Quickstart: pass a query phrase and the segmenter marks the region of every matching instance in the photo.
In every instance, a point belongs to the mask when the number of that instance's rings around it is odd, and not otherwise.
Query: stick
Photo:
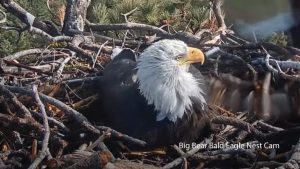
[[[101,52],[103,47],[109,42],[107,41],[100,46],[98,51],[97,54],[96,54],[94,59],[92,68],[94,68],[98,57],[98,54],[99,56]]]
[[[212,119],[212,123],[220,124],[224,124],[234,126],[247,131],[250,131],[257,139],[262,140],[265,138],[265,135],[259,131],[254,127],[250,124],[246,122],[233,118],[226,117],[220,116],[218,116]]]
[[[97,126],[97,127],[99,130],[110,131],[113,137],[115,137],[128,142],[139,146],[144,147],[146,146],[146,142],[135,138],[129,136],[125,134],[123,134],[117,131],[105,126]]]
[[[163,165],[163,169],[170,169],[175,167],[182,163],[184,158],[187,158],[193,155],[198,152],[201,148],[201,146],[197,146],[197,147],[187,152],[183,155],[182,156],[177,158],[170,163],[169,163],[164,166]],[[206,143],[208,139],[205,140],[200,143],[201,144],[206,144]]]
[[[29,169],[36,169],[37,167],[46,156],[48,153],[48,146],[50,135],[50,130],[48,122],[48,118],[46,112],[45,107],[40,98],[38,93],[36,85],[33,85],[33,91],[35,100],[36,100],[40,110],[43,116],[43,123],[45,131],[44,139],[43,140],[42,144],[42,148],[38,155],[38,156],[34,161],[29,167]]]
[[[33,49],[23,50],[15,53],[11,55],[9,55],[3,58],[5,60],[11,60],[18,59],[23,56],[30,55],[38,54],[43,53],[50,53],[51,51],[51,50],[39,48],[37,48]]]
[[[104,151],[102,152],[96,152],[90,156],[86,158],[81,160],[66,169],[79,169],[83,168],[96,169],[100,169],[104,167],[112,158],[109,153],[108,153]]]

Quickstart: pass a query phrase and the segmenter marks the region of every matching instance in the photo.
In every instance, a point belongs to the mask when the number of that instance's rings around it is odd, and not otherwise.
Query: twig
[[[93,142],[93,144],[86,148],[85,151],[91,151],[96,147],[100,148],[103,151],[107,151],[105,152],[109,153],[112,158],[112,161],[115,161],[116,159],[110,151],[106,146],[103,141],[104,141],[105,138],[109,136],[110,133],[108,131],[104,132],[101,136],[99,136],[97,140]]]
[[[38,54],[43,53],[49,53],[52,51],[48,49],[36,48],[34,49],[22,50],[22,51],[14,53],[14,54],[7,56],[2,59],[7,60],[11,60],[18,59],[23,56],[30,55]]]
[[[167,164],[164,167],[163,165],[163,169],[169,169],[173,168],[177,166],[183,162],[183,158],[187,158],[193,155],[198,152],[201,148],[201,146],[199,146],[187,152],[183,155],[182,156],[177,158],[171,162]],[[207,142],[208,139],[207,139],[203,141],[199,144],[207,144],[208,140]]]
[[[113,137],[115,137],[128,142],[139,146],[144,147],[146,146],[146,142],[135,138],[129,136],[125,134],[123,134],[119,132],[108,127],[102,126],[97,126],[98,129],[104,131],[110,131]]]
[[[45,107],[40,98],[38,93],[36,85],[33,85],[33,91],[35,100],[36,100],[40,110],[43,116],[43,123],[45,131],[44,138],[42,144],[42,148],[40,152],[39,152],[37,157],[29,167],[29,169],[36,169],[37,167],[46,156],[48,153],[48,146],[50,135],[50,130],[48,122],[48,118],[46,112]]]
[[[283,131],[284,129],[274,126],[268,124],[261,121],[258,121],[257,124],[258,126],[269,131],[274,132]]]
[[[68,43],[67,48],[75,52],[76,52],[78,57],[83,57],[89,60],[93,60],[93,58],[92,54],[75,45],[71,43]]]
[[[265,137],[265,135],[259,131],[254,127],[250,124],[246,122],[233,118],[226,117],[222,116],[218,116],[212,119],[212,123],[220,124],[231,125],[247,131],[249,130],[258,140],[263,140]]]
[[[100,46],[98,51],[96,55],[95,56],[94,61],[93,59],[93,64],[92,68],[94,68],[96,63],[97,59],[101,52],[103,47],[109,42],[107,41],[104,43],[100,45],[102,46]]]
[[[107,54],[111,54],[112,52],[112,48],[113,50],[112,46],[105,46],[95,44],[87,43],[82,42],[84,43],[80,44],[80,48],[81,47],[84,49],[91,50],[97,52],[98,52],[101,47],[102,46],[102,50],[100,52],[106,53]],[[105,40],[104,44],[106,42]]]
[[[123,15],[125,19],[126,22],[130,22],[128,20],[128,16],[129,16],[135,12],[138,8],[137,7],[132,10],[124,14],[123,13],[120,15]]]
[[[107,136],[108,133],[106,132],[104,133],[98,137],[99,138],[95,141],[89,146],[84,150],[86,151],[92,151],[99,143],[104,141],[104,140]]]
[[[18,63],[14,61],[3,60],[7,65],[11,65],[22,68],[27,69],[31,71],[37,72],[38,73],[52,76],[54,74],[51,72],[47,72],[40,69],[29,66],[22,64]]]
[[[73,57],[68,57],[64,59],[63,62],[62,61],[59,67],[56,72],[57,79],[58,78],[62,77],[61,76],[66,63],[68,63],[71,59]]]
[[[123,47],[124,49],[126,40],[129,30],[126,30],[123,40],[123,42],[121,46],[122,49]]]
[[[23,64],[19,64],[13,61],[9,61],[9,64],[15,65],[15,67],[2,67],[5,74],[28,75],[26,74],[32,75],[34,72],[39,71],[36,73],[42,72],[44,72],[39,74],[47,74],[43,76],[49,76],[50,74],[50,73],[52,74],[53,69],[54,69],[60,64],[55,62],[54,62],[47,64],[49,65],[33,66],[28,66]],[[61,58],[56,61],[58,62],[63,59]],[[37,77],[32,77],[31,75],[31,78],[39,78]],[[20,68],[20,66],[23,67],[25,68]],[[34,70],[29,70],[32,69]],[[25,79],[20,79],[23,80]],[[49,75],[48,74],[49,72]]]
[[[66,133],[70,131],[63,123],[59,121],[54,118],[50,117],[48,117],[49,124],[56,125],[58,128],[59,129],[64,133]],[[31,113],[35,116],[38,116],[34,118],[42,118],[42,115],[40,113],[33,112]]]
[[[97,77],[86,77],[78,79],[72,79],[63,81],[64,83],[71,84],[78,84],[86,82],[90,82],[100,80],[104,78],[101,76]]]

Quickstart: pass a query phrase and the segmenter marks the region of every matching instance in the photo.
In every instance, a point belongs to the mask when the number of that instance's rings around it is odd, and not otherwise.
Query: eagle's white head
[[[203,63],[204,61],[204,55],[200,49],[188,47],[184,42],[177,40],[161,40],[148,47],[140,56],[138,60],[137,70],[137,76],[139,84],[139,89],[141,93],[146,99],[149,104],[153,104],[158,112],[159,112],[156,117],[157,122],[167,117],[170,121],[176,122],[178,118],[182,118],[185,113],[192,108],[193,102],[195,102],[203,107],[206,103],[206,102],[203,96],[204,92],[199,86],[201,79],[196,79],[188,70],[190,64],[198,62]]]

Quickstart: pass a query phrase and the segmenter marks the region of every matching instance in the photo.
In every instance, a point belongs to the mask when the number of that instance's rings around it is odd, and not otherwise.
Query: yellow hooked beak
[[[199,49],[191,47],[188,47],[188,50],[187,55],[178,59],[180,64],[186,64],[199,63],[203,64],[205,60],[205,57],[203,52]]]

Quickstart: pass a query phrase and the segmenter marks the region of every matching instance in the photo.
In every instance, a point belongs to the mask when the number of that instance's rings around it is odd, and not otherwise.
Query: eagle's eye
[[[184,57],[182,55],[179,55],[174,58],[176,59],[174,60],[179,61]]]

